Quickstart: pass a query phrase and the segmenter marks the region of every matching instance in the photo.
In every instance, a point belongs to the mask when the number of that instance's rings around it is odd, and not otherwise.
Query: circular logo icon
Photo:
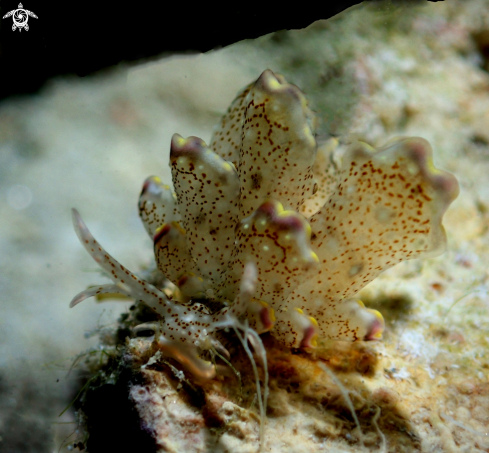
[[[24,27],[26,24],[28,20],[28,16],[25,10],[21,9],[18,9],[14,12],[13,17],[13,21],[16,26],[20,28]]]

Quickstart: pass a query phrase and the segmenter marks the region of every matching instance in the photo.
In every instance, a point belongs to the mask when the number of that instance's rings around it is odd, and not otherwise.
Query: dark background
[[[324,1],[320,7],[308,8],[297,4],[293,9],[275,1],[257,2],[253,8],[241,9],[242,2],[230,3],[226,11],[207,2],[196,3],[163,1],[135,2],[97,1],[69,2],[38,0],[21,0],[24,8],[36,14],[38,19],[29,17],[29,31],[12,31],[12,17],[0,20],[0,98],[16,93],[37,91],[48,78],[58,74],[74,73],[82,77],[124,61],[129,62],[150,58],[164,53],[203,52],[228,45],[243,39],[254,38],[277,30],[306,27],[316,20],[329,18],[360,1],[348,0],[328,2]],[[1,16],[18,7],[19,0],[0,0]]]
[[[23,8],[32,11],[39,19],[29,17],[29,31],[12,30],[12,17],[0,20],[0,99],[17,94],[36,92],[51,77],[61,74],[75,74],[81,77],[112,67],[121,62],[132,62],[172,53],[203,52],[225,46],[244,39],[250,39],[279,30],[304,28],[317,20],[326,19],[361,1],[357,0],[325,0],[318,2],[294,2],[294,7],[272,0],[259,1],[251,3],[229,2],[226,9],[205,2],[195,3],[163,1],[145,1],[125,3],[112,1],[96,2],[92,1],[72,2],[37,0],[0,0],[0,14],[2,18],[7,12],[18,8],[19,1],[23,1]],[[395,2],[412,3],[405,0]]]

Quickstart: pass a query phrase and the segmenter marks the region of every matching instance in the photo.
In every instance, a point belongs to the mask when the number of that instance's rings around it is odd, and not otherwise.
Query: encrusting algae
[[[438,255],[444,251],[446,239],[442,223],[443,214],[458,194],[458,184],[454,176],[433,166],[429,142],[421,138],[396,138],[377,150],[357,139],[344,153],[339,165],[333,155],[337,141],[333,139],[318,145],[314,133],[315,119],[301,90],[267,69],[237,96],[222,119],[209,145],[197,137],[184,138],[176,134],[172,137],[170,159],[173,187],[152,176],[145,181],[139,202],[140,217],[153,242],[158,270],[173,284],[170,291],[139,278],[110,256],[91,235],[77,211],[73,210],[74,225],[81,243],[115,283],[90,288],[77,295],[71,302],[71,307],[89,297],[107,293],[119,293],[144,303],[157,314],[158,321],[135,326],[134,332],[154,331],[153,342],[164,356],[172,358],[197,378],[206,380],[216,377],[216,364],[205,359],[215,355],[229,359],[229,354],[216,335],[217,331],[234,328],[246,349],[249,343],[266,364],[265,350],[258,334],[268,332],[284,346],[312,350],[320,340],[381,340],[384,322],[380,312],[367,308],[353,296],[381,273],[403,260]]]

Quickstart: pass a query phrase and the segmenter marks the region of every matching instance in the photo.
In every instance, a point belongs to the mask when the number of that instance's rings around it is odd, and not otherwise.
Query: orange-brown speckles
[[[312,127],[313,117],[301,92],[282,77],[266,71],[259,79],[241,92],[222,119],[209,147],[199,138],[173,136],[170,160],[174,189],[153,177],[146,179],[139,202],[140,216],[155,245],[155,256],[159,268],[178,288],[183,302],[207,298],[218,303],[235,301],[234,305],[210,316],[205,309],[169,301],[161,291],[132,274],[111,257],[88,235],[82,236],[89,252],[132,297],[143,300],[165,318],[163,330],[172,339],[190,343],[210,333],[225,316],[239,316],[247,310],[238,297],[245,264],[252,261],[257,271],[255,297],[276,310],[277,323],[272,333],[286,344],[298,346],[305,335],[317,332],[322,337],[356,340],[367,339],[381,328],[379,315],[367,310],[350,298],[382,271],[403,260],[417,257],[443,246],[444,238],[440,223],[443,212],[456,195],[456,184],[451,176],[431,169],[429,145],[420,139],[402,139],[375,153],[360,142],[343,155],[342,167],[334,162],[331,144],[316,148]],[[298,212],[309,218],[312,242],[307,222]],[[250,315],[250,324],[255,326],[256,318]]]

